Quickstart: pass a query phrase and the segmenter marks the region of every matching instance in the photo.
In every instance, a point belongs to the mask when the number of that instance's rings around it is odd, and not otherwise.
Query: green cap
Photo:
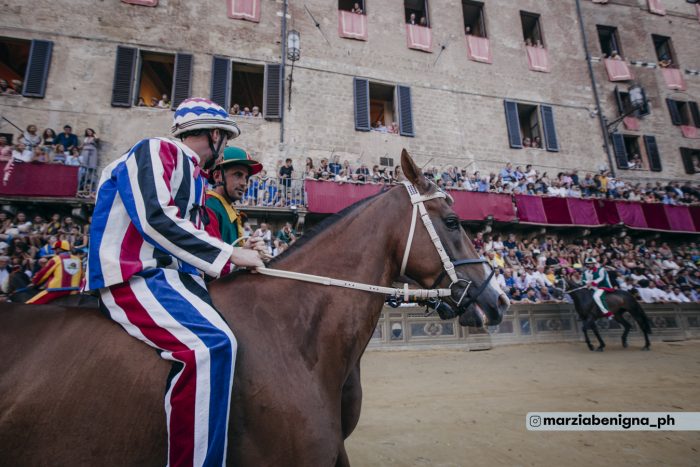
[[[216,168],[228,165],[246,165],[250,170],[250,175],[254,175],[261,171],[263,168],[262,164],[252,159],[246,151],[240,148],[231,146],[225,148],[223,156],[218,159],[216,163]]]

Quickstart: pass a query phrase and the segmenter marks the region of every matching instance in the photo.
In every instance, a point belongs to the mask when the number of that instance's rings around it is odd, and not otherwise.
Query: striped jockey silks
[[[149,269],[131,277],[127,283],[112,286],[101,290],[101,308],[131,335],[160,351],[161,357],[176,364],[176,372],[170,381],[165,396],[165,407],[169,439],[168,466],[223,466],[226,462],[227,434],[230,398],[237,345],[235,338],[223,319],[213,307],[202,279],[198,276],[167,269]]]
[[[200,270],[213,277],[218,277],[230,258],[232,247],[206,233],[203,228],[199,212],[204,203],[204,179],[200,174],[198,155],[180,142],[162,138],[141,140],[127,153],[105,168],[99,184],[91,229],[86,290],[93,290],[127,281],[132,275],[150,268],[169,268],[192,274]]]
[[[38,286],[46,283],[47,290],[43,290],[26,302],[33,304],[46,304],[59,297],[72,294],[77,292],[82,280],[83,274],[81,259],[69,253],[65,252],[53,256],[43,268],[35,274],[32,280],[33,284]]]

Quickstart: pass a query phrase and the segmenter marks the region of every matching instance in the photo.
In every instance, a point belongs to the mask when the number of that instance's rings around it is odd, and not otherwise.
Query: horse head
[[[398,254],[402,254],[402,274],[427,288],[450,288],[451,296],[428,302],[429,307],[435,308],[442,319],[450,319],[459,316],[460,325],[481,327],[486,324],[493,325],[499,324],[511,303],[496,282],[492,269],[486,260],[479,255],[460,224],[459,218],[452,208],[452,198],[425,177],[404,148],[402,153],[401,164],[404,175],[418,193],[411,193],[412,186],[406,187],[414,205],[409,238],[399,240]],[[419,215],[426,227],[416,220],[419,202],[426,209],[420,208]],[[430,233],[429,223],[434,227],[434,232]],[[411,242],[415,245],[411,255]]]

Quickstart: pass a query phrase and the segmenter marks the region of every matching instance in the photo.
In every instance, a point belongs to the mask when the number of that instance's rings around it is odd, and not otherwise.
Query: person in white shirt
[[[12,153],[12,158],[18,161],[25,162],[32,162],[34,155],[33,151],[28,149],[26,145],[22,142],[18,142],[15,147]]]
[[[689,303],[690,299],[683,293],[679,287],[674,287],[673,291],[667,294],[669,301],[683,303]]]
[[[658,288],[656,286],[655,282],[649,280],[648,287],[641,286],[638,290],[640,297],[644,303],[662,303],[668,301],[668,298],[666,293]]]

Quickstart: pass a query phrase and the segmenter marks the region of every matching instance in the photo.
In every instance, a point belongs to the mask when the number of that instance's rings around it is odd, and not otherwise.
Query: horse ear
[[[402,170],[407,180],[417,187],[423,187],[427,186],[425,178],[422,173],[421,169],[417,166],[405,148],[403,148],[401,156],[401,164]]]

